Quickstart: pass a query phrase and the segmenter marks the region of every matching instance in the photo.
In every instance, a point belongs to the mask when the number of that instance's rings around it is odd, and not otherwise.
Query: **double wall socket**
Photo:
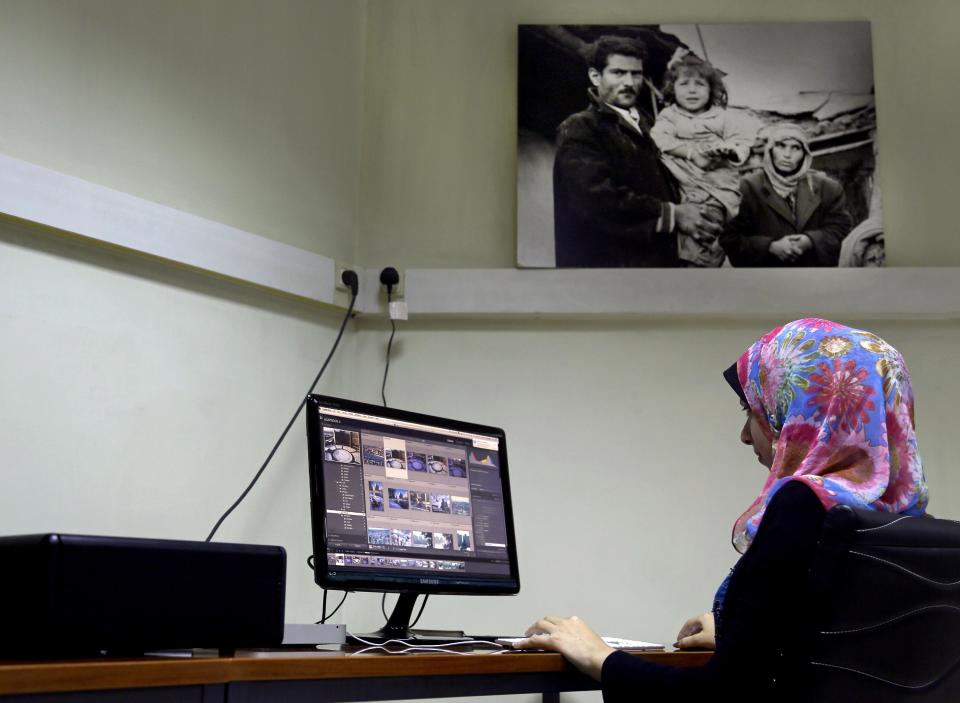
[[[337,265],[336,270],[335,286],[337,291],[349,292],[348,287],[343,283],[342,278],[343,273],[348,270],[355,270],[358,274],[361,292],[365,290],[374,290],[378,292],[377,298],[386,299],[386,286],[381,284],[379,279],[382,269],[363,269],[355,267]],[[392,287],[392,300],[404,299],[405,289],[405,277],[404,272],[398,269],[399,281]]]

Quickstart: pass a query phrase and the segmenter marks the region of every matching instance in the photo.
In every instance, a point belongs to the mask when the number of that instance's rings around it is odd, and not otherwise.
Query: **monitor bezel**
[[[314,581],[322,588],[329,590],[452,595],[514,595],[520,591],[520,583],[505,433],[501,428],[377,405],[325,395],[312,394],[307,397],[307,428],[312,537],[314,554]],[[494,436],[499,440],[500,470],[510,577],[481,583],[444,583],[445,577],[429,578],[440,583],[424,583],[424,576],[398,576],[396,581],[370,579],[356,572],[349,572],[336,578],[330,577],[327,572],[328,553],[325,532],[325,498],[322,478],[323,440],[319,411],[319,407],[328,407],[346,411],[364,413],[392,419],[436,426],[466,433]]]

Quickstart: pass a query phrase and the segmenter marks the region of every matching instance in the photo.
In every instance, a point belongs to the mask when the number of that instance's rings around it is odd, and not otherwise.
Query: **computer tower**
[[[283,547],[257,545],[58,534],[36,534],[0,538],[0,658],[91,656],[101,654],[138,654],[152,650],[206,648],[231,650],[242,647],[279,647],[283,637],[286,557]]]

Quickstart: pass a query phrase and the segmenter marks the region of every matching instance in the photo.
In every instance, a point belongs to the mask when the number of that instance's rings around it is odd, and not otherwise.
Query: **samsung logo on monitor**
[[[440,583],[439,579],[431,579],[421,578],[420,580],[419,578],[419,583],[424,584],[437,585],[441,584]]]

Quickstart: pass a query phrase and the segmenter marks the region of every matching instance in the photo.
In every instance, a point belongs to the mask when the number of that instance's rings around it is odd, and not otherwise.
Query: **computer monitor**
[[[307,405],[307,423],[311,509],[316,583],[327,590],[400,592],[400,598],[385,628],[375,635],[384,638],[410,638],[409,618],[418,594],[495,595],[516,594],[520,588],[511,503],[505,435],[502,429],[326,396],[309,395]]]

